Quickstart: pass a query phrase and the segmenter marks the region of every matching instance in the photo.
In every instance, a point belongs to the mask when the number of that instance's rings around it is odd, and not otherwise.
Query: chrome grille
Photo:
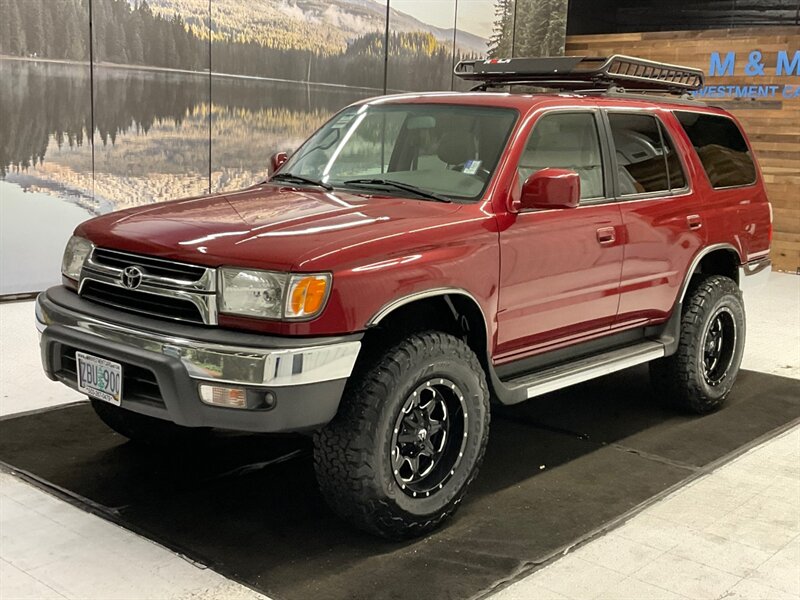
[[[204,323],[202,314],[192,302],[171,297],[131,290],[87,279],[81,290],[81,295],[86,299],[120,309],[152,316],[155,315],[171,319],[188,321],[198,323]]]
[[[92,258],[96,264],[120,269],[124,269],[129,266],[137,266],[152,275],[160,277],[191,282],[200,281],[208,270],[204,267],[176,262],[145,256],[130,254],[118,251],[101,248],[96,248],[93,253]]]
[[[101,248],[95,248],[83,266],[79,290],[80,295],[88,300],[130,312],[155,317],[211,325],[217,324],[216,269]],[[124,273],[134,267],[138,275],[132,288]]]

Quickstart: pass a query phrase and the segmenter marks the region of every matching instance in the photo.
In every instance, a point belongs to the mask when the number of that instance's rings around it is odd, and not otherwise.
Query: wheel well
[[[740,261],[737,253],[731,249],[720,249],[711,252],[704,256],[702,258],[696,269],[694,274],[713,275],[720,275],[728,277],[739,285],[739,267]]]
[[[465,341],[475,353],[485,370],[488,366],[487,359],[487,328],[483,314],[479,306],[471,297],[460,294],[445,294],[414,301],[399,307],[387,315],[375,326],[368,329],[362,342],[363,347],[361,355],[368,357],[379,357],[384,349],[398,342],[412,333],[428,330],[434,330],[448,333]]]

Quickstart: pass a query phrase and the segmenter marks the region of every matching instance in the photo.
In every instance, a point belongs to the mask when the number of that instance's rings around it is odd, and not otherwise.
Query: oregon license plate
[[[105,401],[118,406],[121,405],[122,366],[117,363],[78,351],[76,355],[78,386],[79,390],[91,397]]]

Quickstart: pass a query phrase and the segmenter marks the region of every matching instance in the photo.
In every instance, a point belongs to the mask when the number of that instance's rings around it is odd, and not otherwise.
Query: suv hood
[[[300,189],[267,183],[238,192],[174,201],[116,212],[89,220],[76,228],[76,234],[88,238],[98,246],[210,266],[231,265],[274,270],[329,270],[333,263],[332,256],[345,247],[358,246],[420,227],[435,226],[450,219],[463,205],[380,195],[369,196],[309,189]]]

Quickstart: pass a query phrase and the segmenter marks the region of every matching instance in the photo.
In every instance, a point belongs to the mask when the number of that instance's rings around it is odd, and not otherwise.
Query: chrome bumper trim
[[[762,288],[767,282],[772,269],[771,264],[771,260],[767,257],[748,262],[739,266],[739,286],[743,293]]]
[[[347,378],[351,374],[360,350],[361,342],[351,341],[306,347],[286,348],[272,348],[240,347],[208,343],[190,339],[161,336],[110,323],[65,310],[60,311],[50,310],[37,298],[36,307],[36,327],[41,335],[49,325],[56,325],[87,334],[112,342],[180,359],[189,376],[198,380],[238,385],[280,387],[311,384]]]

